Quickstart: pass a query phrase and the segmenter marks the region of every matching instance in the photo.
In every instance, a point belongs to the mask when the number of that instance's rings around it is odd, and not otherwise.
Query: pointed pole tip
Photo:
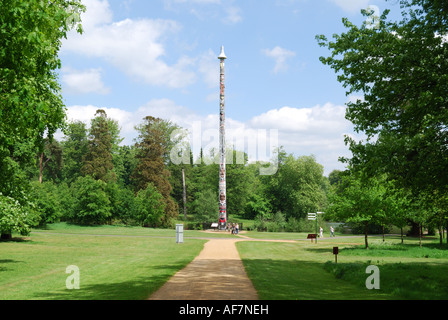
[[[224,52],[224,46],[221,46],[221,52],[219,56],[218,55],[218,59],[227,59],[227,58]]]

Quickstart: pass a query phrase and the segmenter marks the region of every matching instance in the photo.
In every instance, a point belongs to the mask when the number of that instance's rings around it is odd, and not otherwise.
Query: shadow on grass
[[[23,263],[23,261],[19,261],[10,259],[0,259],[0,272],[9,271],[8,265],[9,265],[17,263]]]
[[[27,242],[31,242],[33,241],[29,238],[25,236],[21,237],[13,237],[10,239],[4,240],[0,240],[0,244],[3,243],[13,243],[11,242],[18,243]]]
[[[147,300],[151,294],[159,289],[164,283],[170,279],[172,275],[185,266],[185,264],[173,264],[175,265],[156,266],[148,267],[148,274],[154,274],[154,270],[160,270],[162,274],[145,277],[139,276],[133,279],[124,281],[114,280],[97,280],[93,279],[89,281],[83,282],[83,275],[80,276],[80,289],[66,289],[63,283],[64,288],[53,292],[37,292],[32,299],[47,300],[135,300]],[[120,277],[114,277],[115,279]]]
[[[366,273],[366,269],[369,263],[336,263],[332,262],[322,263],[294,260],[274,260],[254,259],[243,261],[247,272],[262,300],[411,300],[415,299],[428,300],[448,300],[448,265],[442,263],[438,264],[420,263],[390,263],[377,265],[380,271],[380,290],[367,290],[366,285],[366,280],[371,275]]]
[[[258,292],[261,300],[378,300],[393,299],[393,297],[383,292],[367,290],[365,286],[365,281],[358,284],[354,284],[337,278],[330,273],[325,271],[322,263],[294,260],[282,260],[254,259],[252,260],[243,260],[244,265],[249,276]]]
[[[442,263],[438,264],[413,262],[409,263],[380,263],[376,265],[379,269],[381,291],[394,295],[396,299],[411,300],[444,300],[448,299],[448,265]],[[366,274],[366,269],[370,262],[366,263],[340,263],[336,264],[328,262],[324,265],[326,270],[337,278],[352,283],[359,283],[365,280],[371,274]]]

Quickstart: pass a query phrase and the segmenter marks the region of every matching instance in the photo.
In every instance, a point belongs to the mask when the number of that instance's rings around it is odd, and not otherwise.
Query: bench
[[[215,231],[218,227],[219,226],[218,223],[212,223],[211,226]]]
[[[308,234],[307,239],[311,239],[312,244],[313,243],[313,239],[316,239],[316,234]]]

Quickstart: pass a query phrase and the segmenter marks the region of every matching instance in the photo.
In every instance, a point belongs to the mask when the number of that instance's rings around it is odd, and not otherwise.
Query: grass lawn
[[[173,275],[189,263],[199,254],[208,238],[233,238],[237,237],[224,232],[184,231],[184,244],[176,244],[175,231],[134,227],[114,226],[82,227],[61,223],[52,225],[44,230],[33,230],[30,237],[8,242],[0,242],[0,300],[139,300],[146,299]],[[424,239],[422,249],[418,245],[418,239],[406,239],[402,246],[399,237],[387,237],[384,243],[380,237],[369,237],[369,250],[364,249],[364,237],[343,237],[319,239],[317,244],[305,239],[307,234],[295,233],[269,233],[245,232],[244,236],[263,241],[243,241],[236,243],[247,272],[262,300],[348,300],[407,299],[448,299],[448,250],[440,250],[437,239]],[[368,275],[365,271],[368,265],[377,265],[380,271],[380,290],[367,290],[365,284]],[[67,290],[66,285],[66,267],[76,265],[80,271],[80,290]],[[334,264],[333,246],[339,246],[338,264]],[[295,242],[274,242],[268,240],[300,240]]]
[[[364,249],[363,238],[337,238],[320,240],[317,245],[304,240],[296,243],[264,242],[238,242],[237,246],[248,274],[258,292],[262,300],[328,300],[339,299],[343,300],[400,299],[448,299],[448,250],[439,249],[437,240],[428,239],[424,241],[423,248],[418,248],[418,239],[410,240],[406,239],[402,246],[398,237],[388,237],[384,243],[378,238],[370,237],[370,249]],[[368,265],[377,265],[380,271],[380,290],[368,290],[365,285],[368,275],[365,271]],[[339,247],[338,263],[336,265],[332,250],[335,245]]]
[[[111,300],[138,300],[145,299],[167,281],[172,275],[185,266],[199,254],[206,240],[190,239],[182,244],[176,244],[174,230],[152,230],[148,229],[106,226],[98,227],[81,227],[59,224],[44,230],[36,230],[30,237],[20,241],[0,242],[0,300]],[[66,274],[66,268],[71,265],[76,265],[80,271],[80,290],[67,290],[66,279],[71,274]]]

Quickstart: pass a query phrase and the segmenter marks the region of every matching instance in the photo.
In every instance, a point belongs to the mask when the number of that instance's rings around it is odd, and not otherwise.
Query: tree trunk
[[[39,170],[40,168],[39,173],[39,183],[42,184],[43,167],[43,162],[44,152],[42,152],[40,157]]]
[[[403,235],[403,227],[401,227],[401,244],[405,243],[404,242]]]
[[[411,228],[408,234],[410,236],[414,237],[418,237],[419,233],[419,224],[413,221],[409,222],[411,223]]]
[[[447,246],[448,248],[448,221],[447,224],[445,228],[447,231],[447,235],[446,240]]]
[[[43,171],[50,159],[49,157],[44,163],[44,152],[42,152],[40,158],[40,162],[39,167],[40,171],[39,172],[39,180],[40,184],[42,184],[43,176]]]
[[[383,242],[385,242],[385,236],[384,229],[384,225],[382,225],[382,234]]]
[[[368,223],[366,220],[365,225],[365,247],[367,250],[368,246]]]
[[[419,225],[419,245],[421,249],[422,246],[422,227],[423,226]]]

